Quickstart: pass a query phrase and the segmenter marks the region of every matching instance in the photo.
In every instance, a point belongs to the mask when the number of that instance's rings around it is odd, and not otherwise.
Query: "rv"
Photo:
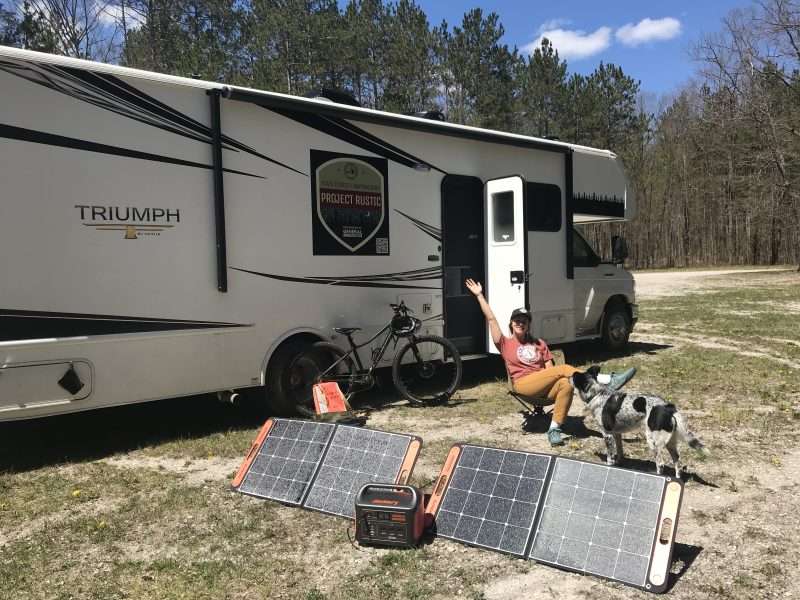
[[[618,243],[615,261],[603,262],[572,225],[632,218],[635,201],[618,158],[610,151],[371,110],[318,98],[303,98],[0,47],[0,337],[0,420],[23,419],[157,399],[261,387],[271,410],[288,411],[308,389],[301,376],[314,341],[345,342],[331,330],[336,326],[361,327],[355,338],[367,340],[391,318],[390,303],[404,302],[423,322],[423,333],[438,334],[454,342],[464,359],[495,352],[477,304],[463,285],[467,276],[484,283],[489,301],[503,324],[516,306],[531,309],[535,334],[554,344],[598,337],[614,348],[624,345],[637,318],[633,277],[621,267],[625,243]]]

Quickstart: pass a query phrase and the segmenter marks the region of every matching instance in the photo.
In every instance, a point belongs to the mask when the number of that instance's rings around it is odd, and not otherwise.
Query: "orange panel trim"
[[[232,487],[237,488],[241,483],[250,466],[264,441],[274,424],[274,420],[270,418],[265,422],[251,446],[243,462],[237,472],[232,483]]]
[[[422,445],[422,440],[415,438],[410,442],[404,459],[400,469],[398,477],[395,483],[405,485],[408,481],[416,461]]]
[[[453,471],[457,463],[462,450],[462,446],[458,444],[450,449],[439,476],[436,480],[435,486],[425,510],[426,515],[430,515],[432,519],[435,515]]]

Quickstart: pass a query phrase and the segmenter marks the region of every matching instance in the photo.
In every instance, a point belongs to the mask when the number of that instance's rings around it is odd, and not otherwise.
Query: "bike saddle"
[[[349,335],[362,329],[359,327],[334,327],[333,330],[338,333],[344,335]]]

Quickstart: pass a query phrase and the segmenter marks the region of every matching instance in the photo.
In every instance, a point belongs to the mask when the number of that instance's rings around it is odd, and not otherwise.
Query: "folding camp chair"
[[[523,429],[525,429],[533,419],[550,414],[545,412],[544,408],[553,405],[556,401],[550,399],[544,394],[533,396],[527,396],[519,393],[514,390],[512,380],[507,370],[507,376],[508,394],[516,400],[523,406],[524,410],[523,414],[524,418]],[[550,350],[553,358],[554,365],[560,365],[565,364],[565,356],[563,350]]]

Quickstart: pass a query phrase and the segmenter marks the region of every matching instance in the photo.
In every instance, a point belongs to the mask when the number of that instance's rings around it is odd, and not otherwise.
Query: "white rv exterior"
[[[462,286],[466,276],[485,281],[490,302],[503,322],[514,307],[526,305],[533,311],[535,333],[555,344],[600,336],[611,312],[630,330],[636,318],[632,276],[615,265],[597,263],[574,235],[571,223],[632,218],[635,204],[619,161],[612,152],[307,99],[0,47],[0,375],[0,420],[21,419],[157,399],[265,385],[279,391],[296,356],[313,341],[330,338],[332,326],[361,326],[369,336],[390,319],[388,304],[403,299],[425,323],[426,330],[452,339],[466,356],[493,352],[476,302]]]

